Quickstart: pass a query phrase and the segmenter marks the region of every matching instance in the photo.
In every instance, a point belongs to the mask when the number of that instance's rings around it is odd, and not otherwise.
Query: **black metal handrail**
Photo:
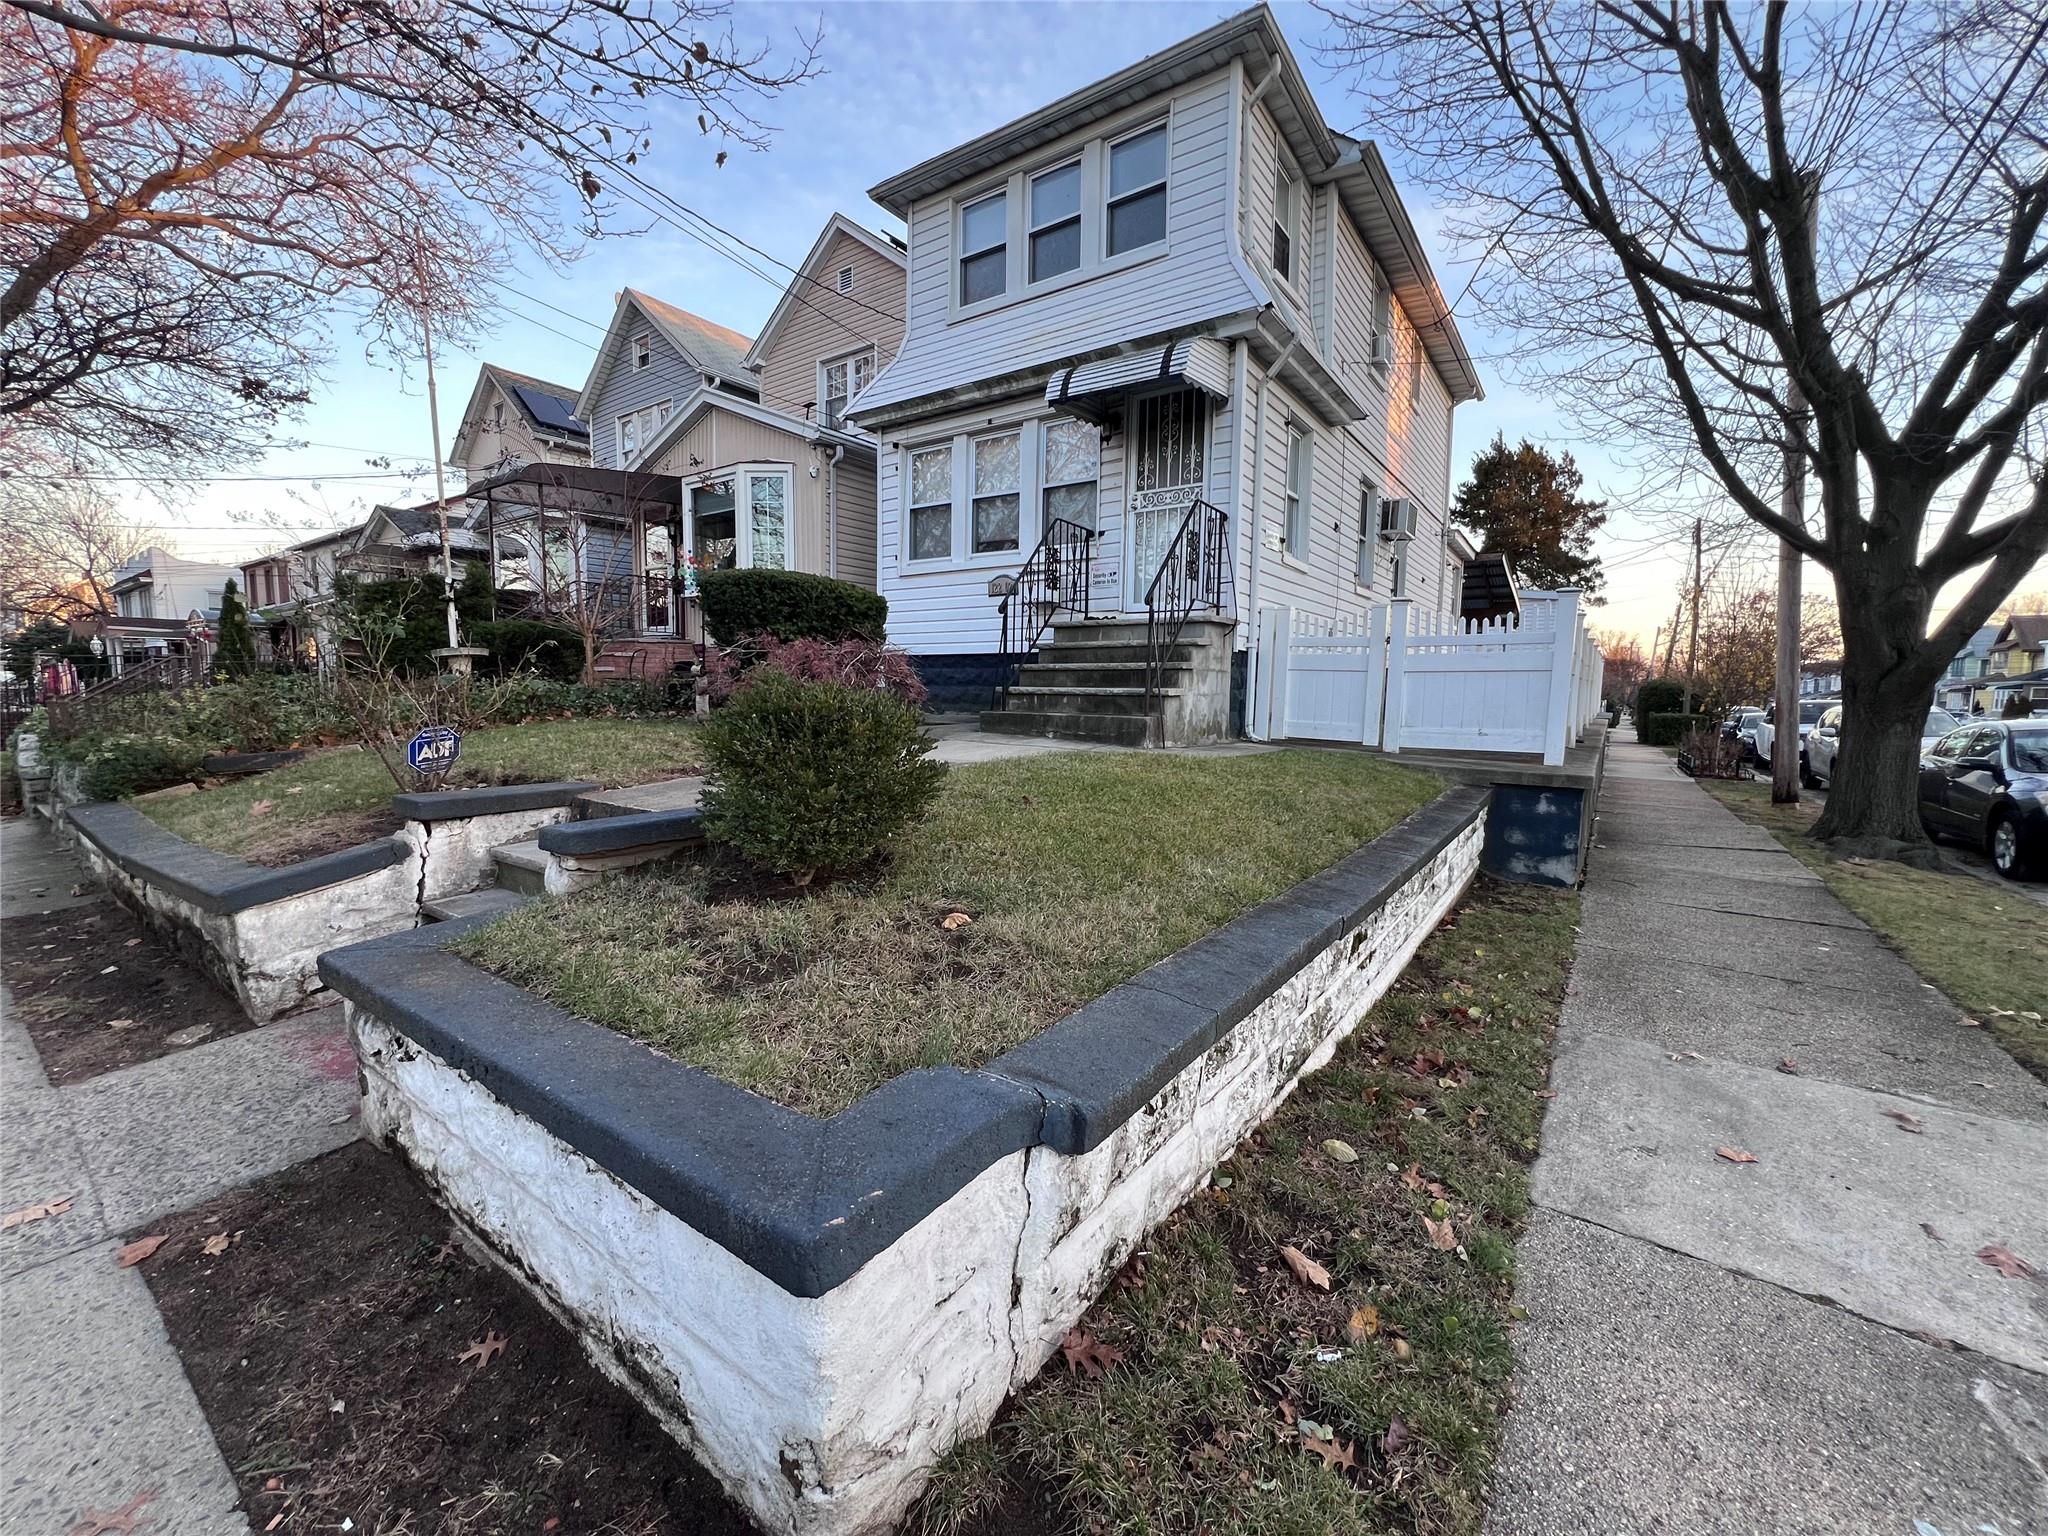
[[[999,661],[1002,671],[998,694],[1004,704],[1024,657],[1033,652],[1058,613],[1067,612],[1088,616],[1095,531],[1063,518],[1053,518],[1025,564],[1014,577],[1001,577],[991,590],[999,597]]]
[[[1187,621],[1200,609],[1235,616],[1234,578],[1226,513],[1212,504],[1197,499],[1166,546],[1161,563],[1146,593],[1147,647],[1145,710],[1149,719],[1158,717],[1166,659],[1178,641]]]

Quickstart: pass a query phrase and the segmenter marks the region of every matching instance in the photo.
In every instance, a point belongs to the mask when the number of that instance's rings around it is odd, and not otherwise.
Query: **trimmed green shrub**
[[[82,751],[67,759],[80,767],[80,786],[88,797],[97,800],[115,800],[197,779],[206,747],[184,738],[161,736],[106,736],[92,738]]]
[[[936,744],[922,732],[916,710],[884,691],[829,682],[803,682],[775,672],[748,683],[703,728],[701,743],[708,767],[702,803],[705,832],[765,870],[806,885],[817,873],[849,870],[872,856],[928,806],[944,778],[945,765],[928,759]]]
[[[1715,724],[1713,717],[1707,715],[1670,712],[1638,716],[1638,738],[1642,743],[1658,746],[1676,746],[1682,742],[1689,730],[1708,729]]]
[[[219,671],[232,678],[246,677],[255,667],[256,653],[247,610],[235,580],[229,577],[224,586],[219,619],[214,664]]]
[[[1650,715],[1680,712],[1684,707],[1686,689],[1680,681],[1663,678],[1651,678],[1639,685],[1635,706],[1635,716],[1640,721]]]
[[[731,569],[699,573],[698,590],[706,631],[717,646],[732,645],[745,637],[767,633],[784,642],[807,638],[836,642],[855,638],[880,643],[886,630],[887,602],[880,594],[851,583],[806,573],[756,569]]]
[[[470,640],[490,650],[494,668],[500,675],[529,671],[559,681],[574,681],[581,676],[583,655],[581,637],[571,625],[544,619],[510,618],[478,622],[469,626]]]
[[[334,620],[338,634],[357,642],[392,670],[409,674],[431,672],[437,667],[432,652],[447,645],[446,606],[438,570],[428,573],[366,582],[347,576],[336,578]],[[489,575],[481,563],[468,562],[457,584],[456,605],[460,629],[466,632],[489,619],[492,597]]]

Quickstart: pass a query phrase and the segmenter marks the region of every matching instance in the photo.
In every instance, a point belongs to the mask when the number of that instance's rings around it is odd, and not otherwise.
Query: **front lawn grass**
[[[179,837],[232,855],[257,856],[286,842],[318,842],[320,827],[332,826],[345,847],[352,825],[382,816],[398,786],[375,754],[354,746],[321,751],[280,769],[175,798],[140,800],[136,808]],[[538,721],[477,731],[463,736],[461,757],[448,782],[453,786],[591,778],[611,787],[694,773],[701,767],[693,722],[680,717],[636,719],[597,717]]]
[[[1791,853],[1823,879],[1836,897],[1902,953],[1912,967],[1988,1028],[2011,1055],[2036,1076],[2048,1082],[2048,911],[2017,889],[2007,891],[1965,873],[1923,870],[1889,860],[1835,859],[1809,835],[1820,808],[1808,799],[1787,807],[1771,803],[1769,784],[1700,780],[1705,787],[1739,816],[1770,831]]]
[[[1442,790],[1437,778],[1354,753],[1287,751],[1241,756],[1064,753],[953,769],[929,814],[904,835],[884,870],[791,900],[715,899],[731,872],[714,861],[618,881],[571,900],[535,904],[457,943],[458,952],[560,1006],[797,1110],[828,1116],[899,1073],[921,1065],[980,1065],[1162,957],[1368,843]]]
[[[1553,1038],[1580,911],[1576,894],[1482,881],[1339,1051],[1150,1240],[1066,1341],[1122,1354],[1097,1380],[1054,1357],[1043,1375],[1014,1399],[987,1437],[955,1448],[905,1527],[917,1536],[1023,1531],[1320,1536],[1326,1533],[1478,1533],[1509,1392],[1515,1241],[1529,1210],[1527,1167],[1535,1154]],[[1283,1246],[1328,1270],[1328,1291],[1295,1277]]]

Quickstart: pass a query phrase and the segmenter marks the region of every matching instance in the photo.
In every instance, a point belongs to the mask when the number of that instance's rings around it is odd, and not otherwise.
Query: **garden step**
[[[1132,747],[1145,746],[1150,735],[1152,722],[1144,716],[1013,709],[983,711],[979,721],[984,732],[1099,742]]]
[[[536,896],[545,894],[545,872],[550,858],[533,841],[502,844],[490,851],[497,868],[497,885],[512,892]]]
[[[1142,616],[1110,620],[1092,619],[1056,619],[1051,627],[1056,643],[1066,643],[1071,640],[1128,643],[1142,646],[1147,642],[1148,620]],[[1235,627],[1233,621],[1198,615],[1189,618],[1183,626],[1180,637],[1184,642],[1198,644],[1214,642],[1228,635]]]
[[[525,904],[532,898],[528,895],[502,887],[488,887],[477,891],[445,897],[425,903],[420,911],[427,922],[440,922],[485,915],[500,915]]]
[[[1039,662],[1019,666],[1016,687],[1068,691],[1078,689],[1117,689],[1143,685],[1147,671],[1145,662],[1077,662],[1054,656],[1042,656]],[[1170,662],[1161,667],[1161,681],[1170,687],[1187,682],[1191,667]]]
[[[1086,687],[1058,686],[1054,687],[1012,687],[1007,694],[1008,707],[1026,712],[1087,713],[1108,716],[1145,716],[1149,711],[1146,690],[1141,686]],[[1180,696],[1180,689],[1162,688],[1157,695],[1160,700]]]

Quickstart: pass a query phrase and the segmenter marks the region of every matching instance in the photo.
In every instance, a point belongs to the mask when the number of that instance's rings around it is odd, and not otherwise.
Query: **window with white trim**
[[[651,364],[651,334],[642,333],[635,336],[632,343],[633,363],[635,371],[643,370]]]
[[[1105,253],[1112,257],[1165,240],[1167,221],[1168,127],[1160,122],[1109,144],[1108,159]]]
[[[1390,366],[1394,355],[1394,342],[1391,287],[1385,276],[1375,268],[1372,273],[1374,289],[1374,337],[1373,356],[1376,365],[1384,369]]]
[[[1374,578],[1376,548],[1379,542],[1379,491],[1372,479],[1362,477],[1361,482],[1357,534],[1355,578],[1359,584],[1369,586]]]
[[[1078,159],[1031,176],[1029,183],[1028,281],[1034,283],[1075,270],[1081,264],[1082,244],[1081,218],[1082,166]]]
[[[785,468],[742,469],[747,541],[744,561],[751,569],[786,569],[788,521],[792,472]]]
[[[1287,554],[1296,559],[1307,558],[1309,538],[1308,516],[1310,503],[1312,438],[1304,428],[1290,422],[1287,427],[1287,450],[1285,484],[1284,544]]]
[[[1301,247],[1302,188],[1299,177],[1283,162],[1276,167],[1271,259],[1273,270],[1282,278],[1290,282],[1297,281]]]
[[[951,441],[912,451],[909,456],[909,493],[907,499],[907,558],[912,561],[948,560],[952,555],[954,452]]]
[[[849,402],[867,388],[874,378],[875,354],[872,348],[820,364],[819,401],[819,421],[834,428],[840,425]]]
[[[1053,519],[1064,519],[1090,531],[1097,528],[1100,433],[1095,425],[1063,416],[1046,423],[1042,431],[1042,528],[1049,527]]]
[[[634,461],[652,441],[659,428],[670,417],[672,401],[665,399],[649,406],[619,415],[615,422],[616,441],[619,464],[626,465]]]
[[[1007,193],[1000,191],[962,207],[959,226],[959,303],[968,305],[999,297],[1006,291],[1008,266]]]
[[[1022,460],[1020,431],[1014,430],[973,439],[971,446],[970,550],[976,554],[1017,550],[1020,542]]]

